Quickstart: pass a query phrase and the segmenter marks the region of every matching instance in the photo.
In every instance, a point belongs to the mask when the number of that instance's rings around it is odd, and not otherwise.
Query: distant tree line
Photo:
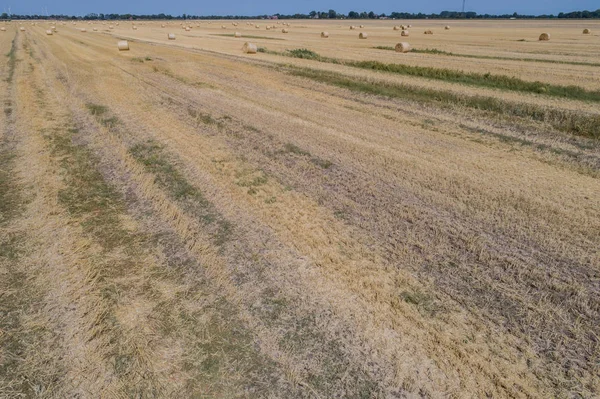
[[[434,13],[430,14],[419,13],[393,12],[388,15],[364,11],[360,12],[351,11],[347,14],[339,13],[331,9],[327,11],[312,11],[307,14],[298,14],[288,15],[282,14],[247,16],[235,16],[231,15],[225,16],[218,15],[204,16],[183,14],[178,16],[174,16],[162,13],[145,15],[127,14],[113,14],[91,13],[84,16],[56,15],[10,15],[6,13],[0,14],[0,19],[4,20],[11,19],[26,19],[30,20],[41,19],[82,20],[152,20],[156,19],[167,20],[183,20],[192,19],[196,20],[207,19],[270,19],[274,18],[281,19],[384,19],[388,18],[401,19],[507,19],[511,18],[526,19],[600,19],[600,9],[593,11],[575,11],[567,13],[536,15],[521,15],[516,13],[499,15],[481,14],[474,12],[443,11],[438,14]]]

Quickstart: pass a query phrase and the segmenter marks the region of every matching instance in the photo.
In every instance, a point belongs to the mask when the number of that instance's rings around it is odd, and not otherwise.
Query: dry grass
[[[117,25],[114,34],[134,41],[129,52],[117,53],[111,34],[81,35],[75,27],[65,26],[59,35],[47,37],[42,26],[0,38],[0,50],[10,61],[0,66],[5,105],[0,144],[0,269],[1,321],[0,396],[86,397],[98,395],[130,397],[449,397],[593,397],[599,390],[598,232],[600,228],[600,156],[595,125],[599,113],[589,102],[465,85],[462,81],[428,79],[353,67],[352,63],[376,61],[385,66],[399,62],[393,52],[372,50],[395,43],[392,29],[382,21],[369,22],[369,41],[358,41],[354,32],[330,22],[293,22],[285,42],[269,41],[269,49],[249,58],[240,52],[240,43],[220,34],[220,24],[203,24],[170,43],[156,22],[135,31]],[[589,64],[600,51],[578,27],[555,21],[551,43],[538,44],[539,22],[512,32],[508,21],[479,36],[481,22],[453,22],[452,35],[413,35],[416,48],[431,46],[446,53],[406,53],[401,58],[406,65],[465,70],[466,74],[514,75],[521,82],[534,82],[543,67],[542,82],[597,90],[597,72]],[[415,21],[415,32],[442,27]],[[459,53],[482,56],[468,65]],[[255,27],[239,26],[245,38]],[[318,34],[326,29],[332,37],[325,41]],[[555,45],[552,55],[537,53]],[[339,62],[314,62],[326,56]],[[521,63],[518,58],[548,60]]]

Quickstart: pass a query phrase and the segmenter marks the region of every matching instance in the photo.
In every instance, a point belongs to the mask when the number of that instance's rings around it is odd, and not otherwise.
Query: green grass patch
[[[333,85],[354,91],[394,98],[398,98],[427,103],[433,103],[450,107],[458,105],[478,110],[492,112],[510,117],[524,118],[547,123],[558,130],[572,134],[595,139],[600,139],[600,116],[561,109],[542,107],[533,104],[508,102],[497,98],[482,96],[469,96],[456,94],[451,92],[405,85],[380,82],[373,82],[365,79],[351,78],[339,73],[315,70],[308,68],[298,68],[293,67],[288,70],[294,75]]]
[[[52,150],[52,155],[60,157],[60,165],[66,172],[64,176],[65,188],[59,191],[59,201],[72,216],[79,219],[84,230],[94,235],[97,241],[103,248],[108,250],[127,243],[131,238],[130,234],[121,227],[119,215],[126,212],[126,206],[120,195],[112,185],[108,184],[97,167],[98,160],[92,152],[85,148],[73,144],[72,140],[73,136],[78,134],[78,129],[68,129],[66,133],[57,132],[46,136]]]
[[[260,39],[271,40],[284,40],[286,39],[280,38],[270,37],[251,35],[242,35],[242,38]],[[234,37],[234,33],[230,33],[232,34],[210,34],[214,36],[230,37]]]
[[[106,116],[109,110],[108,107],[101,105],[91,103],[87,103],[86,107],[91,114],[96,117],[97,121],[106,127],[110,129],[121,123],[117,116]]]
[[[289,50],[282,52],[267,52],[290,57],[309,59],[329,63],[340,64],[362,69],[419,77],[475,86],[521,92],[544,94],[550,96],[587,101],[600,102],[600,91],[589,91],[574,85],[569,86],[555,85],[547,83],[526,81],[515,77],[485,73],[466,72],[444,68],[438,68],[384,63],[377,61],[347,61],[321,56],[313,51],[304,48]],[[439,50],[431,50],[441,52]]]
[[[572,65],[589,66],[600,67],[600,63],[593,63],[572,61],[552,60],[547,60],[531,58],[508,57],[479,55],[463,54],[459,54],[436,49],[431,49],[427,48],[425,49],[412,49],[411,52],[414,53],[429,54],[458,57],[478,59],[501,60],[511,61],[528,62],[542,63],[565,64]],[[389,49],[394,50],[394,47]],[[526,41],[523,38],[522,41]]]
[[[391,46],[376,46],[371,48],[374,48],[372,49],[386,50],[391,51],[395,51],[395,48]]]
[[[200,190],[188,182],[165,152],[163,147],[157,143],[150,141],[149,142],[137,144],[132,147],[129,152],[136,160],[142,164],[147,171],[155,176],[155,182],[168,193],[171,198],[185,205],[185,209],[193,213],[206,226],[212,226],[211,233],[216,245],[221,246],[229,241],[233,228],[232,224],[223,218],[218,212],[210,201],[202,194]]]
[[[16,54],[17,51],[16,46],[16,36],[12,41],[11,48],[9,52],[5,55],[8,57],[8,75],[6,79],[7,82],[10,83],[12,82],[14,74],[17,61]]]
[[[324,160],[312,155],[307,151],[299,147],[292,143],[286,143],[282,152],[295,154],[301,156],[310,157],[310,162],[324,169],[330,168],[334,164],[328,160]]]

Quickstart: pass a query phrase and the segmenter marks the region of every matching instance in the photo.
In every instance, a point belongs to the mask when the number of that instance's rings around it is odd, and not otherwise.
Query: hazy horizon
[[[272,0],[251,1],[245,0],[200,4],[186,0],[171,1],[166,7],[163,2],[134,0],[127,2],[108,0],[99,5],[67,0],[57,0],[51,3],[45,0],[20,1],[16,4],[9,0],[5,0],[3,6],[4,12],[8,12],[10,7],[11,14],[38,15],[50,14],[83,15],[91,13],[109,13],[154,14],[163,13],[173,15],[189,14],[194,15],[259,15],[279,13],[284,14],[308,13],[313,10],[318,11],[326,11],[330,9],[346,14],[350,11],[373,11],[378,14],[391,12],[430,13],[439,13],[443,11],[460,11],[462,7],[462,0],[434,0],[419,4],[395,4],[389,1],[371,1],[368,6],[356,0],[352,1],[331,0],[327,2],[312,0],[307,0],[294,3],[282,3]],[[467,1],[465,10],[483,14],[511,14],[515,12],[526,15],[556,14],[563,12],[586,10],[594,11],[600,7],[596,0],[556,1],[535,0],[526,2],[514,0],[508,0],[502,3],[489,1]]]

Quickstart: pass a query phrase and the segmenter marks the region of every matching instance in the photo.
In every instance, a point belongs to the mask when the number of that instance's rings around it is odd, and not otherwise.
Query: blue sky
[[[312,10],[323,11],[330,9],[345,13],[349,11],[373,11],[377,13],[387,13],[394,11],[436,13],[445,10],[461,10],[463,0],[446,0],[408,1],[404,2],[384,0],[361,1],[357,0],[304,0],[292,1],[270,0],[237,0],[205,1],[181,0],[109,0],[89,2],[77,0],[0,0],[5,11],[10,6],[14,14],[43,14],[46,7],[49,13],[83,15],[93,12],[100,13],[130,13],[143,14],[161,13],[179,15],[184,13],[202,15],[259,15],[279,12],[284,14],[307,13]],[[595,10],[600,8],[600,0],[467,0],[466,10],[480,13],[500,14],[517,12],[523,14],[554,14],[576,10]]]

